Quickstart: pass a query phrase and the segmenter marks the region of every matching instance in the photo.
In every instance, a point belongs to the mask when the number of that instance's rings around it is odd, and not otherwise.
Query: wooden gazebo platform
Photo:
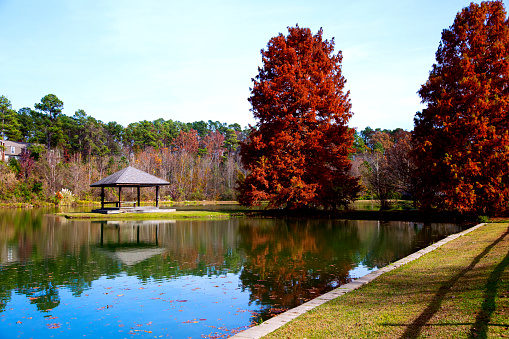
[[[129,166],[113,174],[90,185],[92,187],[101,187],[101,209],[94,210],[91,212],[104,213],[121,213],[129,211],[129,212],[146,213],[159,209],[159,187],[170,184],[166,181],[156,177],[145,172]],[[155,187],[155,206],[147,207],[141,207],[140,190],[143,187]],[[122,187],[137,187],[137,201],[122,201]],[[118,187],[118,201],[105,201],[104,187]],[[111,207],[104,207],[107,205],[115,205]]]

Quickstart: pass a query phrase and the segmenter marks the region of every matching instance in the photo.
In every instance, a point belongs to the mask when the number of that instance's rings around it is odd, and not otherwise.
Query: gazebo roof
[[[161,254],[165,252],[165,248],[155,247],[149,248],[131,249],[127,249],[117,248],[112,251],[108,250],[103,251],[107,256],[111,258],[127,265],[131,266],[146,260],[153,256]]]
[[[171,184],[162,179],[156,177],[145,172],[129,166],[113,174],[94,183],[89,186],[94,187],[117,187],[121,186],[134,187],[138,186],[142,187],[155,186],[167,185]]]

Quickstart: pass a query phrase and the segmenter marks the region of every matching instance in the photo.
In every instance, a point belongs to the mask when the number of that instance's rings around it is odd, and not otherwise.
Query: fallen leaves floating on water
[[[60,328],[61,324],[59,323],[49,323],[51,324],[47,324],[46,327],[49,329],[55,329]]]

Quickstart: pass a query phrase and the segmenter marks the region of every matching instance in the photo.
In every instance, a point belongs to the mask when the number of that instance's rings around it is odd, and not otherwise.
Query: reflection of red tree
[[[327,230],[320,228],[297,225],[289,230],[285,228],[271,228],[267,229],[252,227],[242,229],[242,239],[249,239],[245,250],[247,259],[241,277],[244,286],[252,291],[251,298],[263,304],[279,305],[283,307],[293,307],[329,291],[333,288],[349,281],[348,273],[352,266],[351,260],[346,259],[350,256],[346,252],[339,256],[335,249],[329,246],[318,247],[317,243],[324,244],[323,240],[318,238],[327,236]]]

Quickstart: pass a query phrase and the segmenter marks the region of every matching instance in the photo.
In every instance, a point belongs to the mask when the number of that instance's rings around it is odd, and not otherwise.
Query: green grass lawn
[[[337,298],[297,318],[265,338],[476,338],[509,337],[509,224],[489,224],[446,244],[434,251],[410,263],[381,276],[372,282],[352,292]]]
[[[135,220],[144,219],[152,219],[156,220],[163,219],[169,219],[173,220],[182,219],[223,219],[238,216],[242,216],[242,214],[224,211],[219,212],[217,211],[177,211],[173,212],[165,212],[143,213],[129,213],[107,214],[80,212],[69,212],[57,213],[57,215],[72,219],[99,219],[103,220],[108,219],[116,220],[137,219]]]

